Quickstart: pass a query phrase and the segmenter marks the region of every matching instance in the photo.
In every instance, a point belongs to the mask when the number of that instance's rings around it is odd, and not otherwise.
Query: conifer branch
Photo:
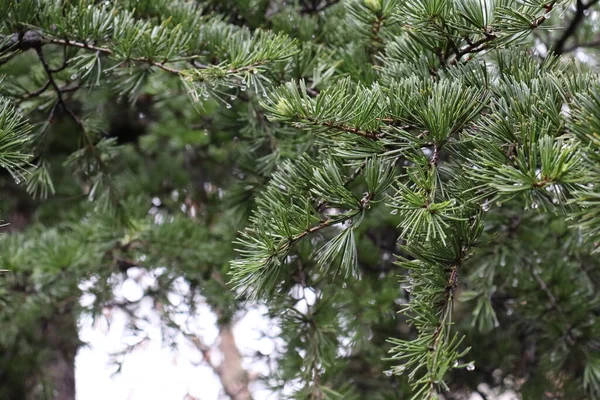
[[[460,61],[465,55],[473,53],[478,53],[487,49],[488,45],[499,37],[496,33],[485,30],[481,33],[485,36],[480,39],[461,48],[456,52],[456,56],[452,63],[460,62]],[[529,27],[530,30],[534,30],[540,26],[548,19],[548,15],[554,8],[558,0],[554,0],[542,6],[546,13],[541,16],[534,19],[531,23]]]
[[[66,39],[62,39],[50,38],[45,41],[48,43],[66,46],[74,47],[82,49],[96,51],[96,52],[108,55],[112,55],[113,51],[108,48],[91,45],[90,44],[73,41]],[[144,63],[157,67],[167,72],[178,75],[181,74],[181,70],[168,66],[163,63],[158,62],[148,58],[138,57],[130,57],[132,61]]]
[[[324,127],[360,136],[374,141],[378,140],[381,136],[381,132],[369,131],[365,131],[360,129],[356,127],[351,127],[346,125],[333,122],[329,121],[318,121],[312,118],[308,117],[307,120],[311,125]]]
[[[83,130],[83,125],[81,121],[75,114],[67,105],[63,97],[63,91],[58,85],[53,77],[53,73],[46,60],[42,48],[38,47],[36,50],[39,59],[47,75],[49,84],[53,87],[55,92],[57,96],[57,101],[59,105],[68,116]]]
[[[358,168],[356,168],[353,172],[345,181],[343,186],[346,187],[352,183],[363,171],[369,160],[365,160]],[[318,212],[322,211],[325,207],[327,203],[326,199],[321,199],[315,204],[315,208]]]

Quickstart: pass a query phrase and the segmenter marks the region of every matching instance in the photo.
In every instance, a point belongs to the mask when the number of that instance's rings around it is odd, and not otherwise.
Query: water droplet
[[[471,362],[466,366],[468,367],[466,367],[468,371],[473,371],[475,368],[475,366],[473,362]]]
[[[454,367],[452,368],[455,368],[459,366],[459,362],[456,360],[455,360],[452,366]]]
[[[232,107],[232,105],[228,103],[225,104],[227,105],[225,105],[227,109],[231,109]]]
[[[559,203],[559,202],[558,198],[553,198],[552,201],[553,204],[558,205]]]
[[[490,207],[490,203],[488,199],[486,199],[481,205],[482,210],[485,212],[489,211]]]
[[[536,263],[539,264],[541,263],[542,259],[538,257],[537,259],[536,257]]]
[[[77,74],[73,74],[72,76],[71,74],[71,80],[74,80],[78,78],[78,75]]]
[[[389,370],[385,370],[387,371],[384,371],[384,374],[389,377],[390,376],[392,376],[393,372],[394,371]]]
[[[244,92],[247,90],[247,86],[244,85],[240,87],[240,89],[243,93]]]
[[[230,100],[234,101],[236,98],[236,96],[232,95],[230,96]]]
[[[391,211],[390,214],[395,215],[399,214],[398,213],[398,211],[399,210],[395,209]]]
[[[494,327],[497,328],[501,325],[500,324],[497,320],[494,322]]]
[[[21,183],[21,181],[19,177],[15,176],[15,179],[14,177],[15,182],[17,185]]]
[[[506,313],[509,316],[511,316],[513,313],[514,312],[512,308],[507,308]]]
[[[585,9],[583,13],[584,13],[585,16],[589,16],[590,15],[590,11],[589,9]]]
[[[532,202],[531,208],[533,209],[537,209],[539,206],[539,204],[535,202],[533,204]]]

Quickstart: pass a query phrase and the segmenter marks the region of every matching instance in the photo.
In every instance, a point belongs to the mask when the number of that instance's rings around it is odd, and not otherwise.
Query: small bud
[[[289,116],[293,114],[293,110],[290,104],[284,99],[280,99],[276,105],[275,107],[278,113],[285,116]]]
[[[364,2],[365,6],[369,8],[372,11],[376,13],[380,11],[381,11],[381,0],[364,0]]]

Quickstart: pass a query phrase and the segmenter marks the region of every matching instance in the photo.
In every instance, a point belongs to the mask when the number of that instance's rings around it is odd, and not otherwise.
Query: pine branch
[[[318,121],[312,118],[308,117],[307,120],[311,125],[324,127],[360,136],[366,138],[370,140],[377,141],[381,137],[382,133],[377,131],[366,131],[353,127],[329,121]]]
[[[79,118],[75,114],[67,105],[63,97],[63,91],[58,85],[53,77],[53,73],[46,60],[43,51],[41,47],[37,47],[36,52],[41,63],[48,77],[49,84],[53,87],[55,92],[57,96],[57,101],[60,106],[73,120],[84,132],[83,124]]]
[[[357,168],[354,171],[345,181],[343,187],[347,187],[361,174],[368,162],[368,160],[366,160]],[[322,211],[325,207],[327,203],[327,201],[323,199],[321,199],[315,204],[315,208],[318,212]]]
[[[499,37],[494,32],[482,31],[484,37],[459,49],[454,60],[451,62],[454,64],[461,61],[462,57],[468,54],[474,53],[478,53],[487,49],[488,45]],[[544,23],[548,19],[547,15],[553,10],[558,0],[553,0],[543,6],[545,12],[542,16],[538,17],[531,22],[529,29],[532,30],[536,29]]]
[[[96,52],[108,55],[112,55],[113,51],[107,48],[69,40],[65,39],[47,38],[49,39],[43,39],[46,43],[74,47],[82,49],[96,51]],[[132,57],[131,60],[137,62],[146,63],[153,66],[157,67],[167,72],[178,75],[181,74],[181,70],[168,66],[163,63],[158,62],[151,59],[140,57]]]

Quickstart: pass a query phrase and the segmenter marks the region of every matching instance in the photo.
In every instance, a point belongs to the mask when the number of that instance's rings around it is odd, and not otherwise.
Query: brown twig
[[[63,97],[63,90],[58,85],[53,77],[53,73],[44,55],[43,51],[41,47],[37,47],[36,50],[39,59],[47,75],[48,79],[49,85],[53,87],[57,95],[57,101],[60,106],[66,114],[70,116],[77,125],[81,128],[83,128],[83,125],[81,121],[75,114],[67,105]]]
[[[341,131],[363,137],[375,141],[379,139],[381,133],[377,131],[365,131],[355,127],[351,127],[346,125],[333,122],[329,121],[318,121],[310,117],[305,118],[311,125],[320,126]]]
[[[21,101],[22,100],[26,100],[32,98],[37,97],[44,93],[50,86],[51,83],[49,79],[43,86],[36,90],[32,92],[26,93],[20,96]]]

